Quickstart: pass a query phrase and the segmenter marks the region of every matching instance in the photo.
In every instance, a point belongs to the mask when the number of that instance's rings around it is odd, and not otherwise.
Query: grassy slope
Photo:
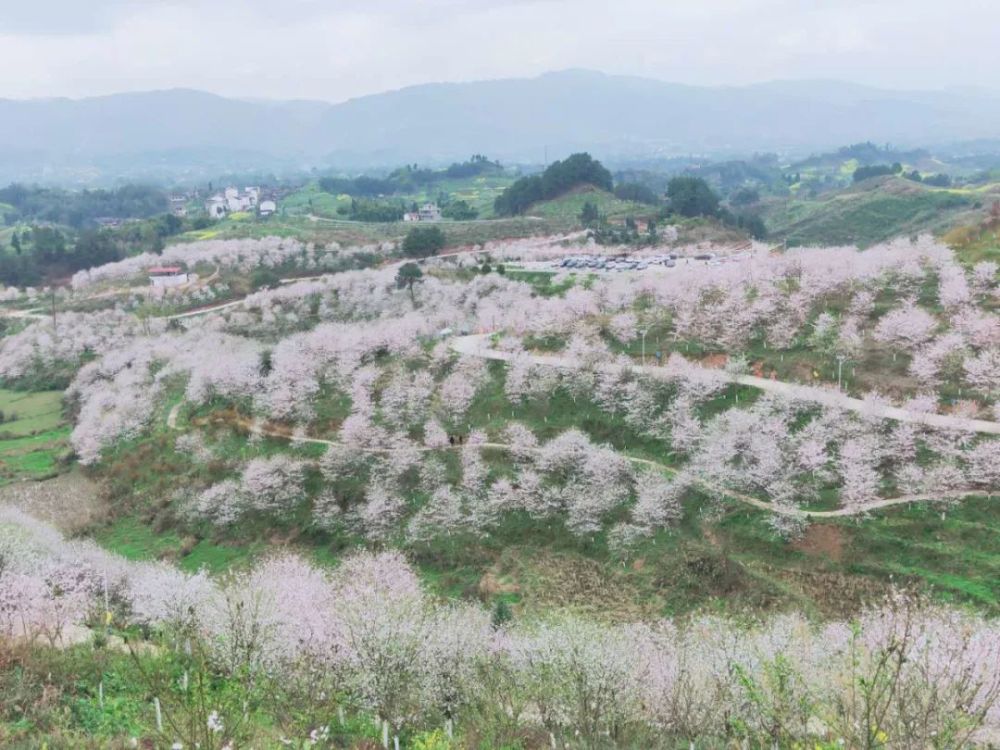
[[[848,613],[885,592],[891,581],[916,585],[945,600],[969,603],[994,614],[1000,609],[1000,515],[992,502],[971,499],[945,513],[929,505],[891,510],[870,519],[844,519],[814,524],[800,541],[789,542],[772,531],[766,513],[697,492],[687,495],[681,524],[638,547],[625,560],[610,552],[604,533],[588,539],[576,539],[558,522],[545,523],[514,515],[487,539],[453,536],[410,547],[408,553],[433,589],[446,597],[506,600],[521,614],[559,607],[615,619],[682,614],[697,609],[734,611],[802,608],[815,614],[836,615]],[[226,476],[220,466],[194,464],[172,450],[173,435],[160,426],[149,435],[122,446],[103,463],[114,505],[114,518],[95,534],[108,547],[135,559],[169,558],[191,571],[203,566],[216,573],[277,548],[298,548],[323,563],[334,563],[361,540],[342,532],[332,535],[310,527],[307,509],[286,521],[252,521],[222,532],[203,527],[180,529],[174,519],[172,498],[179,487],[205,485]],[[502,367],[493,364],[494,379],[478,394],[467,421],[494,434],[512,419],[526,423],[543,439],[574,426],[628,454],[670,463],[669,445],[637,435],[619,418],[605,414],[595,406],[558,391],[550,400],[512,407],[502,395]],[[239,431],[217,426],[204,431],[217,453],[232,459],[289,450],[301,457],[319,457],[322,447],[293,447],[275,438],[253,444]],[[312,428],[313,434],[335,436],[323,426],[338,423],[345,405],[340,401],[323,406],[324,419]],[[486,456],[493,471],[505,472],[509,458],[495,450]],[[710,410],[732,404],[732,392],[705,407]],[[740,403],[752,396],[744,391]]]
[[[70,429],[63,418],[62,409],[62,393],[57,391],[31,392],[0,390],[0,409],[5,413],[5,420],[0,426],[0,484],[14,480],[45,477],[57,470],[60,456],[67,452],[67,440]]]
[[[982,207],[991,201],[997,187],[993,185],[974,190],[962,189],[932,188],[896,177],[873,179],[815,199],[795,199],[770,205],[764,216],[772,237],[787,239],[790,245],[823,244],[858,244],[865,246],[897,236],[929,231],[941,231],[957,223],[967,222]]]
[[[233,221],[226,219],[218,222],[209,229],[187,233],[179,237],[179,241],[195,241],[208,239],[261,238],[270,236],[293,237],[305,242],[328,243],[336,242],[346,246],[401,240],[414,225],[402,222],[388,223],[365,223],[319,217],[313,220],[303,216],[286,216],[282,215],[263,220]],[[444,221],[438,224],[444,232],[450,246],[480,244],[484,242],[551,234],[568,231],[576,226],[576,222],[517,217],[502,219],[462,222]]]
[[[532,216],[565,221],[577,221],[585,203],[593,203],[601,214],[611,219],[623,219],[627,216],[640,217],[655,213],[656,209],[650,206],[630,201],[620,200],[611,193],[587,185],[573,190],[557,198],[535,204],[528,212]]]

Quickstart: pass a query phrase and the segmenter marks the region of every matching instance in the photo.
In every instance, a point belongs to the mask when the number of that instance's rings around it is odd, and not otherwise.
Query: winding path
[[[721,370],[701,368],[707,377],[716,377],[724,381],[748,386],[787,397],[881,418],[953,430],[995,435],[1000,435],[1000,422],[964,418],[945,414],[917,412],[886,404],[867,402],[830,389],[778,381],[751,375],[733,375]],[[534,364],[564,369],[579,369],[579,363],[570,357],[507,352],[492,348],[489,344],[491,333],[454,337],[451,342],[452,350],[464,355],[508,362],[525,357]],[[656,366],[632,365],[631,371],[662,379],[677,377],[668,367]],[[618,364],[597,365],[601,371],[617,372],[621,369]]]
[[[826,519],[851,517],[890,507],[920,502],[929,502],[987,495],[981,490],[972,489],[926,494],[916,494],[876,500],[866,504],[830,510],[811,510],[780,506],[695,478],[694,482],[706,490],[768,512],[789,517],[809,519]],[[286,440],[293,443],[348,447],[344,442],[292,434],[265,428],[259,423],[239,424],[255,434]],[[404,448],[363,448],[353,447],[368,453],[387,454],[402,451],[430,452],[440,450],[459,450],[463,445],[435,447],[417,445]],[[652,460],[621,454],[627,461],[669,474],[678,474],[675,468]],[[178,429],[177,420],[183,401],[173,405],[167,417],[167,427],[174,430]],[[479,448],[510,451],[515,449],[511,444],[487,441],[475,444]],[[539,451],[539,447],[526,450]]]

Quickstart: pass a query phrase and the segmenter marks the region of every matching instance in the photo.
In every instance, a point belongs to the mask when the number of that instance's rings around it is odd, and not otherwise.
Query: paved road
[[[869,403],[834,390],[773,380],[750,375],[732,375],[722,370],[703,368],[706,376],[717,377],[728,382],[741,384],[794,399],[803,400],[870,416],[946,429],[1000,435],[1000,423],[984,420],[970,419],[943,414],[917,412],[889,405]],[[460,354],[508,362],[526,355],[531,363],[563,369],[577,369],[580,365],[572,358],[555,355],[521,354],[497,350],[489,345],[490,334],[475,334],[451,339],[452,349]],[[658,378],[676,377],[666,367],[634,365],[632,371]],[[608,371],[617,371],[618,366],[610,364],[602,367]]]

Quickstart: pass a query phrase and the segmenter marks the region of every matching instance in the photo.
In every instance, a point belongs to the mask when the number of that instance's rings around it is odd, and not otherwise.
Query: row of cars
[[[672,268],[679,264],[699,263],[709,266],[717,266],[727,263],[739,262],[750,259],[753,255],[749,250],[730,254],[720,254],[705,251],[691,255],[686,254],[668,253],[637,257],[587,254],[570,256],[552,262],[549,266],[562,270],[579,270],[596,272],[639,271],[657,267]]]
[[[632,258],[625,256],[613,257],[598,255],[583,255],[569,256],[553,263],[554,267],[567,270],[620,271],[640,271],[654,266],[675,267],[680,257],[675,253],[655,255]],[[716,257],[712,252],[694,256],[694,260],[711,261]]]

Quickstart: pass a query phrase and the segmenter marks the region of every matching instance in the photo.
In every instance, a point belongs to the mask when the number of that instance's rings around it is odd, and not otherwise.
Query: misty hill
[[[692,153],[715,154],[769,150],[802,154],[860,140],[914,146],[994,137],[1000,128],[1000,95],[981,91],[893,91],[831,81],[777,82],[739,87],[694,87],[641,78],[574,70],[547,74],[534,78],[416,86],[333,104],[303,101],[245,101],[189,90],[121,94],[87,99],[0,100],[0,166],[0,181],[34,171],[43,174],[144,169],[178,175],[210,165],[215,169],[301,169],[332,164],[344,167],[448,162],[482,152],[509,162],[539,162],[586,149],[605,159]]]

